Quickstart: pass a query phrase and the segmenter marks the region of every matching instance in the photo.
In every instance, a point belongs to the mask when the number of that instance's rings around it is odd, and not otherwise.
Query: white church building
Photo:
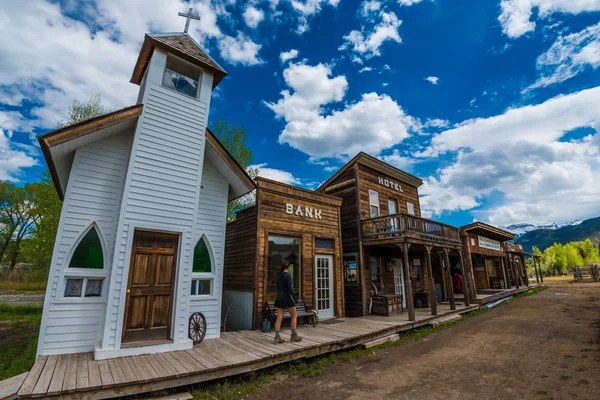
[[[49,276],[38,347],[39,356],[93,351],[96,360],[130,355],[189,349],[197,339],[218,337],[220,333],[223,266],[227,203],[254,190],[256,185],[207,127],[212,91],[227,73],[185,32],[146,35],[130,82],[140,86],[137,104],[123,109],[42,135],[39,141],[60,197],[64,200]]]

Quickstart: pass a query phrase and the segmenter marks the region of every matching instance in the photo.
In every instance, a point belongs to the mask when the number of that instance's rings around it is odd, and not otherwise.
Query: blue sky
[[[0,77],[0,178],[22,183],[36,179],[45,164],[34,137],[55,127],[73,101],[100,93],[105,104],[117,108],[133,104],[138,87],[128,82],[145,32],[180,32],[186,22],[176,14],[191,6],[203,19],[191,22],[190,34],[229,72],[213,95],[210,119],[224,118],[248,128],[250,145],[262,175],[314,189],[361,149],[424,179],[421,202],[425,215],[459,226],[477,219],[495,224],[567,222],[600,215],[600,73],[600,0],[399,0],[379,1],[319,0],[191,1],[163,0],[29,1],[24,4],[0,0]]]

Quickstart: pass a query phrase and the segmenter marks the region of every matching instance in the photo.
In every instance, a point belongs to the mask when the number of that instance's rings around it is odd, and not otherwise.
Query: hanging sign
[[[401,184],[392,181],[386,178],[380,177],[378,177],[378,183],[383,186],[387,187],[396,191],[403,192]]]
[[[480,247],[492,250],[501,251],[501,246],[500,242],[481,236],[478,236],[479,247]]]
[[[290,215],[294,215],[307,218],[319,219],[320,221],[322,218],[322,210],[310,207],[297,205],[296,206],[290,203],[285,203],[285,210],[286,214]]]

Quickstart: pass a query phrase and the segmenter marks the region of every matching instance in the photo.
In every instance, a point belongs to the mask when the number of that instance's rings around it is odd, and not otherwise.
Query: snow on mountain
[[[555,223],[551,223],[546,225],[535,225],[526,223],[509,225],[510,226],[502,226],[499,228],[510,232],[514,234],[518,237],[528,232],[539,229],[554,230],[567,226],[573,226],[581,224],[582,221],[577,220],[572,222],[560,224]]]

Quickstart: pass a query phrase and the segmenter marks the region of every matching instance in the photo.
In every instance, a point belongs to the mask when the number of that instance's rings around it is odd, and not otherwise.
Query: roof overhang
[[[389,177],[416,187],[420,187],[423,183],[421,179],[405,172],[382,161],[370,155],[360,151],[359,153],[330,178],[316,189],[317,192],[323,192],[325,188],[333,182],[356,163],[360,164],[380,172]]]
[[[141,84],[145,71],[149,63],[155,48],[158,48],[167,53],[172,54],[192,64],[211,72],[214,76],[212,88],[214,89],[227,74],[226,72],[207,63],[201,61],[180,50],[170,46],[146,34],[134,68],[130,82],[139,85]]]
[[[79,148],[105,138],[134,128],[142,111],[143,105],[139,104],[122,109],[72,125],[55,130],[39,136],[38,140],[47,163],[60,200],[64,199],[75,151]]]
[[[468,225],[461,227],[460,230],[465,233],[469,233],[478,235],[502,242],[507,241],[514,239],[514,234],[504,230],[498,228],[491,225],[480,222],[475,222]]]
[[[229,183],[229,193],[228,200],[230,201],[249,193],[256,189],[256,184],[250,177],[245,170],[235,159],[222,144],[210,129],[206,128],[206,138],[205,155]]]

